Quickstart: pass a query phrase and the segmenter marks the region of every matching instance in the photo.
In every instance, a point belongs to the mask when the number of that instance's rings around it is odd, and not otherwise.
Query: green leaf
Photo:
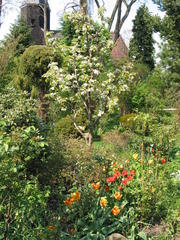
[[[7,152],[9,148],[8,144],[4,144],[4,148],[6,152]]]
[[[147,240],[148,238],[147,239],[147,234],[144,232],[142,231],[138,233],[138,236],[142,238],[143,240]]]

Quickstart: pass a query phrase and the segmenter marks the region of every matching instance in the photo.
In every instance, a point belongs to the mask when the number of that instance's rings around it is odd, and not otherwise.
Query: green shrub
[[[48,93],[49,89],[49,82],[45,80],[43,76],[47,71],[51,62],[55,61],[61,64],[61,59],[58,53],[58,57],[57,57],[52,48],[45,46],[35,45],[30,47],[25,50],[25,51],[20,57],[18,60],[17,66],[17,70],[15,76],[15,85],[20,87],[21,89],[26,90],[31,93],[31,94],[36,92],[38,94],[39,102],[39,115],[44,122],[47,121],[48,118],[47,118],[49,110],[49,102],[45,94]]]
[[[16,128],[10,132],[8,131],[8,127],[5,121],[0,121],[0,128],[1,133],[0,140],[0,176],[1,174],[0,183],[0,239],[12,239],[16,240],[23,239],[34,239],[35,233],[39,234],[46,226],[47,201],[49,196],[49,190],[46,188],[42,189],[39,185],[37,178],[40,168],[37,167],[39,164],[45,162],[45,157],[47,150],[47,143],[35,127],[30,127]],[[32,163],[34,163],[34,169]]]
[[[54,53],[52,48],[46,46],[34,45],[26,49],[24,53],[20,56],[17,68],[15,83],[22,89],[27,89],[25,90],[31,91],[33,87],[37,88],[39,90],[43,91],[44,93],[48,91],[49,85],[45,80],[45,78],[43,78],[43,74],[47,72],[49,64],[53,61],[57,61],[60,65],[61,59],[56,57]]]
[[[55,123],[55,125],[54,130],[56,135],[71,136],[71,135],[73,136],[77,136],[78,134],[78,133],[73,124],[73,122],[71,116],[67,115],[67,116],[62,118]]]
[[[6,121],[6,122],[10,129],[13,128],[21,127],[26,126],[35,126],[40,129],[42,129],[42,123],[38,117],[37,114],[37,101],[34,99],[30,98],[30,96],[27,92],[23,92],[18,90],[13,87],[7,87],[0,95],[1,102],[0,103],[0,119]]]
[[[104,134],[102,137],[102,141],[103,140],[110,144],[114,145],[116,149],[120,150],[127,146],[129,140],[129,136],[128,134],[124,132],[125,133],[121,133],[117,130],[113,130],[109,132]]]
[[[73,123],[72,117],[70,115],[66,115],[68,116],[63,117],[56,122],[55,125],[54,130],[56,135],[62,135],[67,137],[69,136],[76,137],[80,136],[80,135],[76,129]],[[84,115],[79,115],[76,121],[78,126],[80,126],[86,128],[87,121],[84,117]]]
[[[136,119],[135,119],[137,115],[138,114],[132,113],[128,114],[127,114],[121,117],[120,118],[120,124],[122,124],[124,128],[128,128],[133,130],[134,128],[135,130],[136,123]]]

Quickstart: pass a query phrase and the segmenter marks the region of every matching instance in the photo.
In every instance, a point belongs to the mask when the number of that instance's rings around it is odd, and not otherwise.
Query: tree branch
[[[128,6],[128,5],[126,1],[127,0],[123,0],[123,4],[124,3],[127,8]]]
[[[100,8],[100,5],[98,0],[95,0],[95,2],[98,8]]]
[[[82,136],[83,137],[85,138],[85,133],[83,133],[83,132],[78,126],[76,122],[76,117],[77,113],[75,111],[74,109],[74,111],[73,118],[72,118],[74,126],[77,130]]]
[[[114,42],[115,43],[119,37],[119,31],[121,20],[122,5],[122,0],[119,0],[118,7],[118,11],[116,25],[114,33],[114,40],[113,38]]]
[[[122,18],[121,22],[119,26],[119,33],[122,27],[130,12],[132,5],[138,0],[132,0],[128,6],[124,15]]]
[[[67,9],[73,8],[73,10],[76,10],[74,9],[78,7],[79,9],[80,5],[74,1],[73,2],[67,3],[64,8],[64,12],[63,10],[64,13]]]
[[[110,31],[115,17],[118,7],[119,3],[119,0],[117,0],[114,8],[112,12],[109,24],[109,31]]]

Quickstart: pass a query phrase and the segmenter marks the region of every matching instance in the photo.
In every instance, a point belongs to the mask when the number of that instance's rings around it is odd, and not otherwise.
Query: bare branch
[[[119,26],[119,33],[122,27],[130,12],[132,5],[138,0],[132,0],[128,6],[124,15],[122,18],[121,22]]]
[[[119,0],[117,0],[115,6],[111,15],[110,21],[109,24],[109,31],[110,31],[115,17],[118,7],[119,3]]]
[[[73,118],[72,118],[74,126],[81,135],[81,136],[85,138],[85,134],[79,127],[76,122],[76,118],[77,114],[75,111],[74,109],[74,111]]]
[[[95,2],[98,8],[100,8],[100,5],[98,0],[95,0]]]
[[[123,4],[124,3],[127,8],[128,6],[128,2],[127,4],[126,0],[123,0]]]
[[[75,8],[79,8],[80,6],[76,1],[72,1],[74,2],[67,3],[65,7],[64,8],[64,12],[68,9],[73,8],[71,9],[75,10]]]
[[[116,41],[119,37],[119,33],[120,35],[119,30],[121,22],[121,18],[122,6],[122,0],[119,0],[118,7],[118,12],[116,24],[114,35],[114,42],[116,42]]]

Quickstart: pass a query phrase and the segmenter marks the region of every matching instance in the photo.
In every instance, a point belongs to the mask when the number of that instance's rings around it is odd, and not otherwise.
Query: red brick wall
[[[116,42],[114,47],[112,51],[112,57],[117,60],[119,60],[123,58],[128,56],[128,49],[124,41],[121,36],[120,36]],[[113,40],[114,33],[111,33],[111,37]]]

